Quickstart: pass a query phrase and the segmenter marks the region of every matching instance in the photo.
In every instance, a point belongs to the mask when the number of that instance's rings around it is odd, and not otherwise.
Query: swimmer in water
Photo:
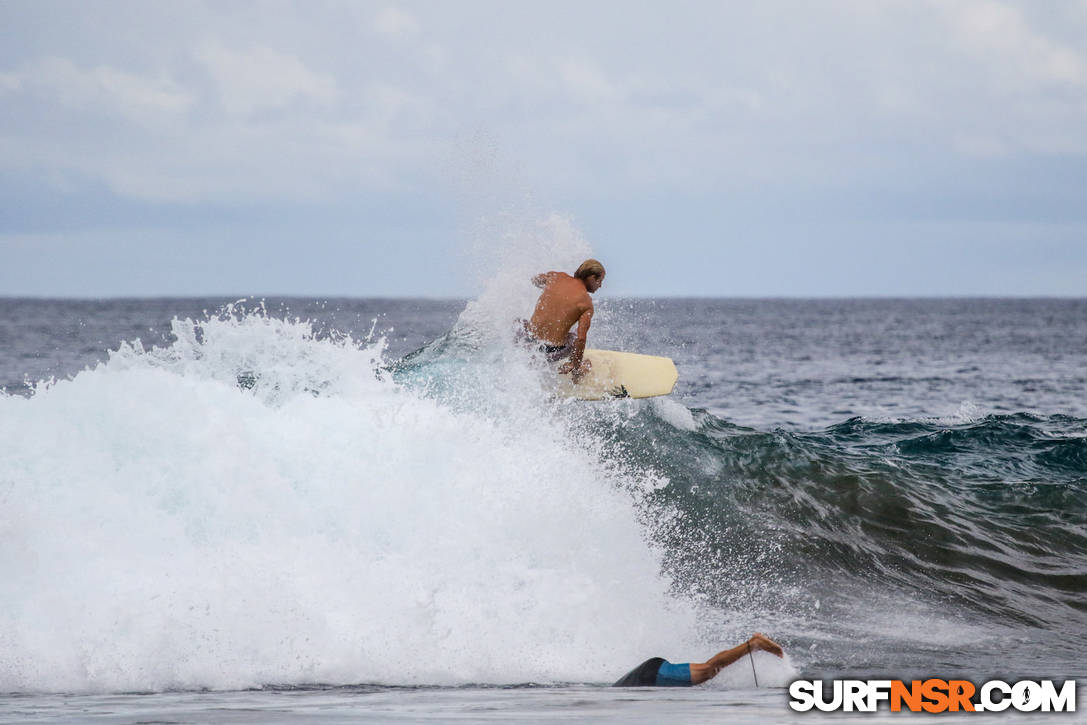
[[[755,633],[748,641],[730,649],[719,652],[708,660],[701,663],[686,663],[674,664],[659,657],[651,658],[632,670],[612,686],[618,687],[655,686],[691,686],[700,684],[713,678],[725,667],[756,649],[769,652],[779,657],[783,657],[783,650],[781,646],[761,633]]]

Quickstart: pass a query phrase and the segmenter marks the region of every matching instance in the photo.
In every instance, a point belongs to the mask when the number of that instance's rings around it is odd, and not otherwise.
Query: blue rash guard
[[[644,662],[619,680],[614,686],[626,687],[639,686],[692,686],[689,663],[673,664],[659,657],[654,657]]]
[[[656,677],[656,686],[692,686],[692,681],[689,663],[682,663],[674,664],[665,660],[659,667]]]

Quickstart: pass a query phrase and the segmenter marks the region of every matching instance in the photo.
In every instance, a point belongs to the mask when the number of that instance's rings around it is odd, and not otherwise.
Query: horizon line
[[[0,295],[0,301],[53,301],[62,302],[194,300],[231,299],[236,302],[276,299],[323,301],[336,300],[426,301],[431,302],[462,302],[477,299],[471,296],[391,295],[316,295],[292,293],[284,294],[253,294],[247,295],[211,293],[207,294],[154,295],[40,295]],[[904,300],[1087,300],[1087,295],[1045,294],[957,294],[893,295],[867,294],[845,295],[739,295],[723,296],[701,295],[611,295],[597,299],[636,300],[684,300],[689,301],[712,300],[793,301]]]

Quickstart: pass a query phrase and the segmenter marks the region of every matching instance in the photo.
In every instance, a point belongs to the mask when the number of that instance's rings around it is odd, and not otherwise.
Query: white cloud
[[[332,76],[313,72],[296,57],[260,45],[243,50],[230,49],[216,45],[207,45],[199,50],[196,55],[214,81],[221,103],[230,115],[245,117],[257,111],[281,108],[299,99],[306,99],[323,104],[331,104],[339,97],[337,81]]]
[[[373,83],[365,92],[367,116],[385,124],[402,123],[408,128],[415,130],[430,125],[429,120],[433,112],[431,103],[424,96],[396,85],[385,83]]]
[[[993,136],[975,131],[956,135],[953,140],[953,146],[955,150],[964,155],[979,158],[999,158],[1007,155],[1010,150],[1007,143]]]
[[[517,186],[488,170],[469,181],[486,199],[538,195],[546,207],[553,198],[591,224],[621,226],[623,215],[590,221],[595,204],[641,204],[647,228],[683,224],[685,199],[723,216],[705,227],[724,238],[730,234],[728,213],[792,217],[814,208],[848,216],[867,194],[879,196],[878,215],[903,195],[900,217],[922,208],[983,216],[1005,199],[1001,214],[1019,214],[1018,198],[1072,198],[1087,182],[1080,171],[1087,145],[1087,5],[982,0],[848,0],[673,4],[669,9],[617,0],[512,4],[502,0],[342,2],[276,1],[273,12],[264,3],[73,3],[71,23],[55,24],[48,4],[26,4],[15,19],[0,76],[0,167],[13,183],[74,199],[105,184],[123,198],[186,203],[192,216],[234,205],[240,219],[250,214],[242,201],[348,206],[370,194],[397,193],[421,219],[434,199],[448,200],[461,146],[479,145],[483,156],[498,149],[516,170]],[[1050,169],[1031,176],[1032,194],[1019,194],[1027,179],[1015,169]],[[1023,212],[1043,215],[1061,202]],[[96,22],[111,33],[86,32]],[[380,221],[365,232],[381,236]]]
[[[22,85],[22,81],[21,76],[17,73],[0,73],[0,92],[18,90]]]
[[[383,9],[374,19],[374,28],[383,35],[405,37],[416,35],[420,29],[419,24],[414,16],[402,10],[391,6]]]
[[[941,7],[948,13],[963,42],[977,57],[990,64],[996,76],[1010,80],[1025,88],[1040,82],[1079,85],[1087,79],[1087,66],[1083,56],[1036,31],[1029,26],[1021,12],[1016,8],[998,2],[985,1],[965,3],[940,3]]]
[[[167,76],[138,74],[103,65],[92,68],[82,68],[65,58],[50,57],[33,62],[17,72],[3,74],[0,78],[0,86],[9,91],[41,92],[50,99],[70,107],[114,112],[132,119],[145,120],[152,116],[179,114],[187,109],[194,103],[194,95]]]
[[[19,123],[0,124],[25,162],[99,178],[128,196],[228,201],[240,198],[339,198],[375,187],[432,183],[444,156],[464,135],[483,130],[511,148],[527,178],[545,194],[635,194],[661,190],[678,194],[824,185],[829,176],[843,188],[876,178],[903,178],[922,166],[916,156],[977,158],[1022,153],[1069,153],[1087,147],[1087,100],[1082,53],[1070,40],[1087,21],[1068,11],[1057,20],[1043,10],[986,2],[929,3],[832,0],[817,9],[804,4],[744,8],[731,4],[677,7],[667,24],[647,6],[586,5],[572,25],[569,13],[543,5],[510,9],[506,3],[423,4],[406,1],[389,6],[284,4],[280,15],[244,4],[235,12],[213,4],[194,10],[147,6],[146,16],[168,15],[185,22],[139,24],[178,31],[148,33],[141,54],[102,42],[86,53],[81,44],[99,40],[70,37],[56,45],[104,63],[85,68],[64,59],[0,70],[0,94],[18,100]],[[134,118],[181,120],[176,125],[149,123],[145,136],[118,134],[103,123],[88,129],[77,112],[57,117],[57,101],[71,109],[110,108]],[[32,119],[50,113],[51,128],[73,128],[75,134],[36,132]],[[623,32],[614,32],[614,15],[625,7]],[[379,42],[373,33],[415,41]],[[124,26],[123,13],[114,10],[111,22]]]
[[[614,84],[596,62],[585,58],[579,59],[568,58],[557,61],[556,67],[560,77],[566,89],[575,99],[589,104],[600,103],[611,103],[620,99],[620,93]]]

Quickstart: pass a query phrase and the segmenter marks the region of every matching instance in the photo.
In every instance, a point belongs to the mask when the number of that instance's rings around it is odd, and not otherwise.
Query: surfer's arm
[[[582,368],[584,351],[587,343],[587,336],[593,313],[593,308],[589,307],[580,317],[578,321],[578,329],[576,338],[573,344],[573,349],[570,358],[571,373],[575,383],[588,371],[588,367]]]
[[[730,649],[721,651],[703,663],[690,663],[691,678],[692,684],[699,684],[713,678],[725,667],[735,662],[749,653],[753,650],[763,650],[780,657],[784,656],[781,646],[761,633],[755,633],[749,640]]]

